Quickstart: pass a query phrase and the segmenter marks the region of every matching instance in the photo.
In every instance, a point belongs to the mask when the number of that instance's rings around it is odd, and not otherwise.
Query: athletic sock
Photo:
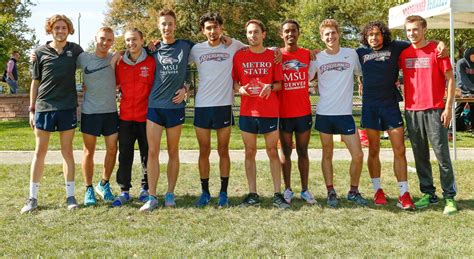
[[[209,178],[205,179],[201,179],[201,182],[202,192],[204,192],[208,194],[210,194],[209,187]]]
[[[33,198],[37,199],[38,197],[38,190],[39,192],[40,183],[30,182],[30,197]]]
[[[328,193],[334,190],[334,186],[332,185],[328,185],[326,186],[327,190]]]
[[[401,196],[407,192],[408,190],[408,185],[407,181],[400,181],[402,182],[398,182],[398,185],[400,189],[400,196]]]
[[[109,180],[102,179],[100,185],[103,186],[105,186],[108,182],[109,184]]]
[[[86,189],[90,187],[91,188],[94,186],[90,185],[86,185]]]
[[[69,197],[74,196],[75,182],[73,181],[69,182],[68,180],[66,183],[66,197]]]
[[[350,188],[349,193],[351,194],[355,194],[359,193],[358,186],[355,186],[351,185]]]
[[[374,191],[376,191],[381,188],[381,181],[380,177],[378,178],[371,178],[371,179],[373,186]]]
[[[220,179],[221,177],[221,187],[220,192],[224,192],[227,193],[228,185],[229,177],[222,177],[221,175]]]

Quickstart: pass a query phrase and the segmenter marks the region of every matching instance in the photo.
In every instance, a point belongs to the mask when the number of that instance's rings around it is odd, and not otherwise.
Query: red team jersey
[[[444,97],[446,85],[444,72],[451,70],[452,68],[449,58],[437,58],[438,52],[434,43],[430,42],[424,47],[416,50],[412,45],[402,52],[399,59],[399,67],[403,70],[405,105],[405,110],[415,111],[419,111],[431,109],[441,109],[445,108]]]
[[[238,82],[241,86],[246,85],[253,80],[258,80],[265,84],[271,84],[278,81],[282,81],[282,65],[274,63],[274,52],[268,49],[261,53],[254,53],[248,48],[238,51],[235,55],[233,61],[233,67],[232,74],[233,80]],[[272,91],[268,99],[257,97],[241,96],[240,116],[245,116],[271,118],[279,118],[279,103],[277,94]]]
[[[305,116],[311,114],[311,106],[308,89],[309,87],[308,72],[310,61],[310,51],[304,48],[299,48],[293,52],[287,52],[284,48],[280,48],[283,56],[282,62],[283,76],[283,86],[278,95],[280,104],[280,118],[291,118]]]

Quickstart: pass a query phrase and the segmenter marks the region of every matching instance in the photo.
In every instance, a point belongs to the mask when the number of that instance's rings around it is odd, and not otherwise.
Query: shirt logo
[[[389,59],[391,55],[391,52],[389,51],[384,51],[382,52],[376,52],[369,54],[363,56],[363,61],[364,65],[367,61],[373,60],[378,61],[382,61],[382,62]]]
[[[73,56],[72,51],[68,50],[67,52],[66,50],[66,54],[68,57],[72,57]]]
[[[230,58],[230,56],[228,53],[224,53],[218,52],[220,53],[213,53],[205,54],[199,57],[200,64],[201,63],[203,63],[207,61],[212,61],[221,62],[226,60]]]
[[[294,59],[295,60],[290,60],[283,63],[282,68],[283,66],[283,70],[292,70],[299,71],[300,68],[304,68],[308,66],[307,64],[302,63],[298,60]]]
[[[104,69],[110,66],[110,64],[106,66],[105,66],[95,69],[90,69],[86,66],[85,70],[84,71],[85,74],[91,74]]]
[[[321,73],[321,75],[328,71],[337,71],[341,72],[350,68],[350,63],[344,62],[334,62],[332,63],[325,64],[321,66],[320,66],[319,70]]]
[[[405,64],[406,68],[416,69],[419,68],[430,68],[430,58],[408,58],[405,60]]]
[[[184,54],[182,49],[176,58],[171,57],[173,56],[163,56],[158,52],[157,51],[157,56],[159,61],[163,66],[167,65],[171,65],[176,63],[180,63],[183,58]]]
[[[140,72],[139,76],[142,77],[146,77],[150,76],[149,69],[149,68],[145,66],[141,66],[143,67],[140,67]]]

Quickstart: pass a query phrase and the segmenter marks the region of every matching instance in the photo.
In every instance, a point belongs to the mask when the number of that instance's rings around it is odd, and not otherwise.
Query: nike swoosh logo
[[[87,66],[86,67],[84,71],[85,74],[91,74],[104,69],[110,66],[110,63],[109,65],[95,69],[89,70]]]
[[[270,125],[270,129],[272,129],[276,127],[276,125],[272,125],[271,127]]]

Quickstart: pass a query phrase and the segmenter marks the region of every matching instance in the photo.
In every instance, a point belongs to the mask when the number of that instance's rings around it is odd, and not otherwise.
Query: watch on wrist
[[[274,84],[270,84],[271,91],[272,90],[274,89]]]

